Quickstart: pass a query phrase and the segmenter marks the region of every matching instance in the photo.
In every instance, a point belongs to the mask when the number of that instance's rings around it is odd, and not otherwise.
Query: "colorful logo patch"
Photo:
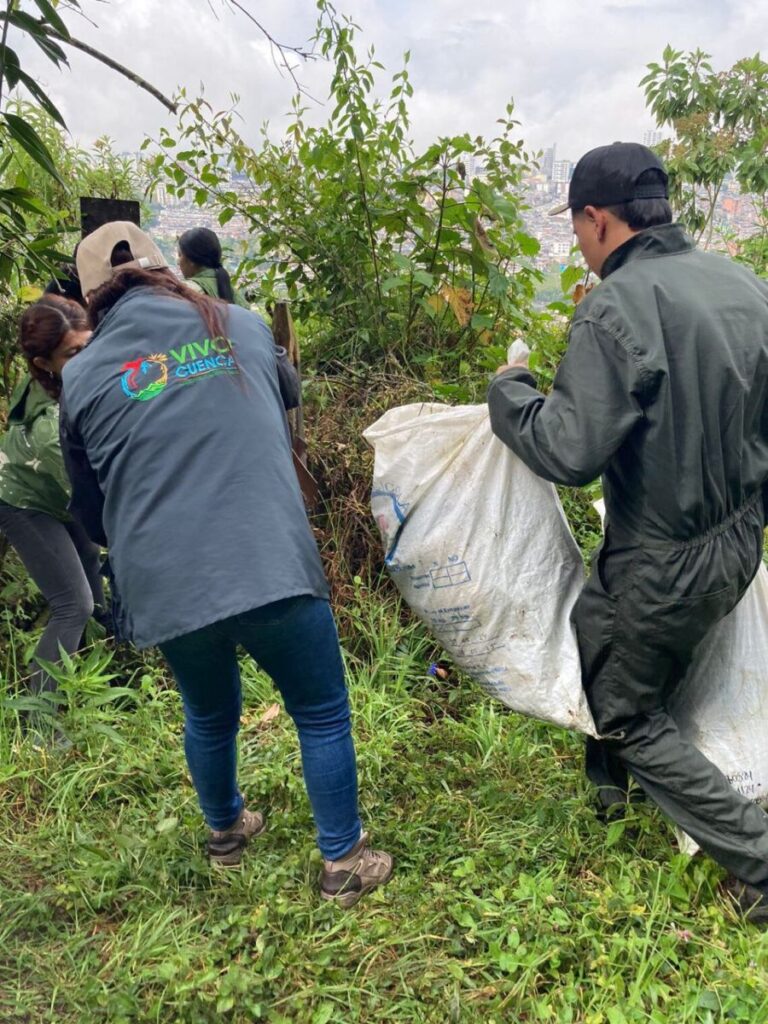
[[[168,380],[167,356],[163,354],[155,354],[126,362],[121,369],[121,385],[124,392],[128,397],[140,401],[144,401],[154,398],[164,390]]]
[[[184,344],[177,349],[171,348],[168,353],[145,356],[127,362],[122,366],[120,381],[123,392],[131,399],[145,401],[158,396],[170,383],[189,384],[201,379],[223,374],[236,374],[238,370],[229,339],[220,336]]]

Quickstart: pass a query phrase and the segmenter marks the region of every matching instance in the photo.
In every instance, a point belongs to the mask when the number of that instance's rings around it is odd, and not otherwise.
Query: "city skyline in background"
[[[558,158],[558,144],[554,141],[551,146],[543,150],[540,162],[540,169],[549,179],[557,183],[564,184],[569,183],[577,162],[583,154],[581,153],[575,158],[571,155],[564,158]],[[637,141],[650,148],[660,145],[662,141],[669,137],[665,132],[657,129],[649,129],[642,132],[638,137],[612,141]]]
[[[577,159],[561,156],[556,142],[541,152],[538,169],[533,169],[524,176],[519,190],[528,206],[523,215],[526,230],[540,243],[540,251],[533,261],[536,267],[545,272],[565,265],[572,257],[574,238],[569,214],[550,217],[548,211],[564,200]],[[230,268],[234,269],[252,234],[251,226],[239,215],[233,218],[222,228],[213,209],[170,196],[163,185],[154,193],[155,207],[153,220],[148,228],[170,260],[175,257],[175,239],[189,227],[209,227],[219,234],[227,250]],[[750,197],[741,193],[734,179],[725,182],[716,208],[714,244],[723,247],[729,237],[746,236],[754,230],[754,208]],[[256,187],[247,178],[232,171],[229,187],[247,199]],[[650,147],[660,144],[669,135],[656,129],[648,129],[638,134],[637,140]],[[467,157],[467,181],[485,176],[485,168],[477,158]]]

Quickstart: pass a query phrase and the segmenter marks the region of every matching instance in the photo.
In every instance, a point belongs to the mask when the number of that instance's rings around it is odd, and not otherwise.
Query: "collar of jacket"
[[[692,250],[696,246],[679,223],[671,223],[643,230],[634,235],[611,253],[605,261],[601,269],[600,278],[603,280],[626,263],[635,259],[652,258]]]
[[[156,294],[162,291],[149,285],[142,285],[130,289],[116,301],[112,307],[102,313],[101,317],[89,341],[89,345],[93,343],[101,333],[105,327],[112,319],[117,310],[132,301],[139,296],[147,294],[148,290]]]
[[[22,423],[29,425],[39,416],[45,413],[50,406],[57,404],[57,400],[46,391],[38,381],[26,376],[15,390],[11,400],[7,423]]]

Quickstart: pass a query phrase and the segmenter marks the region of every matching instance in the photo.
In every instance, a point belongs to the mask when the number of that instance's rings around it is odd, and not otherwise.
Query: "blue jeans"
[[[350,851],[362,835],[357,800],[357,775],[346,684],[337,633],[328,601],[306,596],[279,601],[224,620],[159,645],[169,663],[181,692],[185,715],[185,753],[205,820],[212,829],[225,830],[237,820],[244,803],[236,781],[236,742],[241,710],[241,686],[236,646],[241,645],[273,679],[298,730],[305,782],[318,832],[318,845],[325,859],[337,859]]]

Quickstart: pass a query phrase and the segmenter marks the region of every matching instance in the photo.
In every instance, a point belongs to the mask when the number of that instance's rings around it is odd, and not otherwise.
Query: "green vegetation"
[[[140,199],[142,191],[138,170],[131,160],[116,155],[108,138],[97,139],[91,150],[86,150],[69,141],[63,128],[46,110],[28,103],[14,102],[13,109],[35,133],[60,172],[58,178],[51,177],[15,140],[8,143],[0,175],[0,189],[28,192],[36,197],[36,206],[25,211],[25,231],[36,254],[34,266],[22,270],[17,266],[4,281],[0,270],[0,400],[8,400],[18,379],[20,366],[15,358],[18,320],[24,304],[39,296],[41,287],[54,276],[54,268],[62,262],[72,262],[72,253],[80,235],[79,196]],[[55,248],[50,250],[37,243],[47,237]],[[18,224],[13,230],[18,238],[20,230]]]
[[[0,873],[4,887],[0,932],[0,1019],[10,1022],[247,1022],[482,1022],[535,1021],[577,1024],[705,1024],[768,1021],[768,938],[735,923],[715,890],[719,871],[711,861],[676,857],[669,828],[655,812],[640,808],[626,824],[599,827],[588,808],[579,737],[509,714],[478,693],[467,680],[441,684],[426,676],[430,646],[392,600],[357,586],[347,642],[365,818],[375,837],[396,856],[397,872],[391,884],[346,915],[320,902],[314,888],[319,868],[293,730],[284,713],[270,721],[273,693],[267,680],[245,665],[246,705],[242,735],[241,774],[247,797],[270,814],[270,831],[249,850],[243,869],[227,874],[210,870],[204,856],[204,832],[182,756],[180,704],[157,660],[135,665],[132,676],[98,647],[63,687],[67,700],[63,720],[76,742],[68,752],[40,751],[20,741],[8,709],[0,719]],[[131,688],[110,690],[106,678],[113,672]]]
[[[79,12],[78,0],[69,0],[64,12],[48,0],[32,0],[26,5],[18,0],[10,0],[0,14],[0,240],[0,414],[4,412],[20,371],[14,356],[18,320],[23,304],[35,298],[60,264],[69,262],[80,231],[78,199],[81,195],[117,198],[139,198],[141,191],[135,166],[113,153],[109,138],[98,139],[89,152],[68,141],[64,119],[48,93],[25,71],[15,47],[18,34],[29,44],[35,44],[58,70],[69,66],[63,46],[81,45],[71,35],[61,15]],[[21,86],[34,103],[19,98],[17,91]],[[105,59],[99,52],[88,48],[90,55],[101,61]],[[142,79],[134,75],[135,84],[146,86]],[[0,565],[4,546],[0,541]]]
[[[178,131],[162,133],[148,163],[153,174],[171,193],[215,210],[222,225],[239,213],[253,229],[259,251],[241,264],[241,275],[256,282],[260,300],[290,297],[297,321],[312,321],[312,356],[323,364],[377,364],[450,385],[445,394],[455,395],[456,378],[494,368],[503,360],[509,332],[530,328],[537,319],[532,304],[539,275],[531,263],[540,245],[523,230],[520,182],[532,159],[524,150],[511,101],[500,119],[499,135],[491,141],[466,135],[439,139],[418,154],[409,140],[409,100],[413,91],[408,75],[408,53],[402,69],[393,76],[386,101],[376,100],[376,75],[383,70],[371,49],[361,58],[356,48],[357,27],[322,0],[315,46],[334,66],[327,124],[317,128],[307,123],[304,97],[297,95],[283,140],[272,142],[266,130],[257,151],[238,134],[234,111],[214,112],[206,101],[181,96]],[[246,198],[229,188],[230,163],[256,186]],[[479,164],[485,169],[483,179],[471,171]]]
[[[671,198],[680,219],[697,239],[712,243],[716,205],[727,176],[733,174],[743,191],[754,196],[756,213],[755,232],[752,238],[733,247],[759,274],[768,271],[768,90],[768,64],[757,55],[738,61],[726,71],[715,71],[707,54],[697,50],[686,54],[666,46],[660,63],[652,63],[642,81],[648,105],[659,127],[673,131],[673,138],[659,147],[670,174]]]
[[[204,829],[183,761],[181,707],[160,656],[112,648],[93,636],[87,652],[64,665],[56,703],[72,748],[38,748],[19,731],[19,711],[51,708],[23,696],[23,681],[45,609],[12,552],[1,563],[0,674],[7,689],[0,704],[0,1020],[27,1024],[279,1022],[430,1022],[593,1024],[763,1024],[768,1021],[768,938],[737,923],[716,889],[721,872],[710,860],[679,857],[668,825],[645,804],[605,830],[592,816],[578,737],[506,712],[462,677],[444,684],[426,675],[436,652],[380,574],[380,551],[368,510],[371,457],[359,434],[386,407],[421,399],[482,400],[489,370],[502,361],[510,335],[523,329],[534,348],[532,363],[546,388],[561,357],[577,268],[542,278],[531,266],[537,243],[522,230],[520,178],[530,163],[509,104],[496,139],[444,138],[416,154],[408,139],[408,63],[393,79],[385,103],[371,100],[377,61],[355,51],[356,27],[321,0],[317,46],[334,65],[331,114],[325,126],[312,128],[298,99],[287,136],[253,149],[235,132],[233,115],[180,96],[180,123],[149,156],[156,179],[216,210],[222,224],[238,213],[254,227],[253,246],[239,273],[263,300],[289,295],[304,343],[309,454],[325,500],[314,520],[331,578],[350,676],[366,824],[397,860],[393,882],[346,915],[320,902],[314,887],[319,869],[294,732],[265,678],[246,663],[241,775],[247,798],[270,814],[269,832],[250,849],[241,871],[213,873],[204,857]],[[7,90],[25,79],[3,37],[0,185],[0,385],[5,395],[18,369],[10,349],[23,287],[41,282],[75,217],[74,194],[136,195],[133,173],[102,142],[93,154],[72,150],[60,135],[58,114],[47,95],[33,94],[42,110],[8,105]],[[752,150],[765,142],[764,89],[734,105],[744,83],[765,82],[764,64],[741,61],[723,81],[700,56],[667,52],[645,81],[656,119],[679,133],[672,161],[678,207],[697,231],[708,231],[719,181],[728,172],[765,175]],[[70,5],[9,3],[5,18],[61,65],[69,36],[60,14]],[[592,490],[560,492],[585,557],[600,538]],[[226,187],[230,160],[259,187],[245,200]],[[765,232],[739,253],[765,272]],[[467,172],[472,160],[488,169],[485,182]]]
[[[134,87],[146,90],[173,113],[176,106],[142,77],[72,35],[67,20],[83,13],[79,0],[7,0],[0,14],[0,298],[31,281],[50,276],[51,266],[70,256],[60,251],[61,233],[73,229],[66,217],[77,195],[76,188],[95,183],[83,173],[88,162],[107,170],[115,188],[107,194],[114,198],[122,198],[127,165],[112,157],[105,139],[96,143],[93,157],[68,146],[62,160],[63,139],[55,126],[66,130],[64,118],[50,95],[23,65],[19,54],[25,55],[36,46],[57,70],[68,70],[67,50],[74,48],[130,80]],[[30,108],[10,97],[19,88],[36,104],[38,113],[30,116]],[[70,156],[75,162],[75,176],[71,176]],[[90,193],[100,197],[101,190]]]
[[[43,226],[41,221],[48,219],[48,224],[57,231],[59,247],[70,255],[80,236],[79,196],[140,199],[143,191],[138,168],[132,159],[114,154],[112,140],[105,137],[96,140],[89,151],[71,141],[64,130],[45,110],[28,103],[16,102],[13,108],[33,127],[51,155],[63,181],[50,177],[19,145],[11,145],[9,152],[10,159],[3,178],[6,183],[24,187],[34,192],[47,211],[47,215],[29,219],[32,230]]]

